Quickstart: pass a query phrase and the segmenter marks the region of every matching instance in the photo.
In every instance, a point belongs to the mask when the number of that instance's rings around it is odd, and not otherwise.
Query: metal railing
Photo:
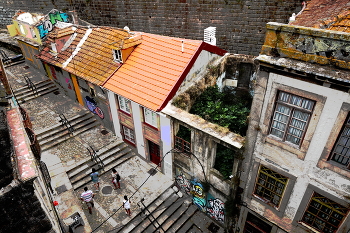
[[[98,156],[97,151],[96,151],[90,146],[85,148],[88,150],[88,151],[90,155],[91,159],[91,161],[98,165],[99,167],[103,169],[105,165],[104,164],[100,157]]]
[[[177,150],[179,152],[183,152],[184,154],[191,153],[191,143],[179,137],[175,136],[174,135],[175,139],[175,146],[174,144],[175,150]]]
[[[35,85],[26,74],[25,76],[22,77],[25,79],[25,80],[28,87],[33,93],[34,95],[38,95],[38,91]]]
[[[61,120],[58,122],[61,122],[63,126],[64,125],[66,127],[70,134],[73,134],[74,130],[74,129],[64,115],[65,114],[59,114],[59,116]]]

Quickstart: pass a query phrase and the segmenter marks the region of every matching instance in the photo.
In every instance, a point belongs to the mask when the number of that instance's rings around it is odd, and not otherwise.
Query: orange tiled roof
[[[201,41],[176,38],[144,33],[142,36],[142,43],[136,47],[127,60],[102,86],[106,88],[117,94],[118,94],[152,110],[157,111],[161,110],[173,96],[183,80],[186,76],[197,57],[202,50],[207,50],[223,56],[227,51],[222,50],[215,46],[210,45]],[[182,52],[182,41],[184,41],[184,52]]]
[[[297,16],[295,21],[290,24],[295,25],[308,27],[321,28],[327,28],[337,20],[349,14],[350,12],[350,4],[349,0],[312,0],[306,2],[306,6],[304,10]]]
[[[89,28],[77,26],[75,29],[72,25],[71,27],[62,29],[56,28],[53,32],[49,34],[49,41],[56,37],[56,35],[64,35],[72,30],[73,30],[76,35],[74,39],[71,43],[68,48],[56,54],[52,52],[50,44],[46,45],[37,57],[45,62],[60,67],[65,70],[94,84],[100,85],[119,67],[119,63],[114,61],[111,46],[114,43],[126,39],[129,44],[136,44],[141,43],[140,38],[134,37],[137,39],[128,39],[130,36],[128,32],[122,29],[107,27],[95,27]]]

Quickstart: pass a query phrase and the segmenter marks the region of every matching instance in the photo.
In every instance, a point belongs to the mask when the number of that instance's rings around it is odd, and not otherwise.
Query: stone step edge
[[[85,158],[87,159],[84,159],[77,163],[71,165],[66,168],[67,174],[72,170],[76,169],[74,168],[76,167],[84,164],[85,163],[86,163],[92,159],[88,158]],[[105,145],[111,148],[110,149],[115,147],[115,145],[118,146],[121,144],[126,143],[123,141],[113,141],[115,142]],[[102,150],[101,148],[98,153],[101,153],[101,149]],[[105,153],[105,151],[102,151],[102,153]],[[84,146],[86,146],[85,143]],[[108,150],[107,148],[106,151]]]
[[[102,175],[110,171],[111,169],[124,163],[131,159],[133,157],[137,155],[133,154],[129,154],[131,155],[127,157],[123,156],[122,155],[123,160],[121,161],[120,160],[120,157],[119,159],[114,161],[115,163],[108,164],[105,168],[101,174]],[[72,183],[72,186],[75,191],[79,189],[83,186],[91,182],[92,182],[88,174],[86,177],[75,183]],[[116,161],[120,161],[119,163]]]
[[[63,123],[57,123],[57,124],[50,126],[50,127],[35,131],[35,134],[38,136],[45,133],[45,132],[50,131],[63,125],[61,124]],[[84,110],[82,114],[78,114],[75,116],[68,119],[67,119],[70,123],[73,120],[77,119],[81,117],[89,114],[90,112],[86,110]]]
[[[92,127],[85,128],[87,127],[80,128],[83,130],[77,131],[79,132],[75,131],[73,136],[68,137],[63,140],[58,142],[59,143],[54,143],[47,145],[47,144],[43,146],[42,147],[42,151],[45,151],[51,149],[51,148],[60,144],[70,139],[71,138],[76,136],[82,133],[86,132],[86,131],[99,126],[102,125],[99,122],[95,121],[94,124],[92,124],[88,125]],[[68,130],[67,133],[69,136]]]
[[[91,173],[91,166],[88,164],[93,164],[93,163],[90,158],[84,163],[79,165],[77,165],[75,169],[70,170],[66,172],[70,180],[74,180],[76,179],[75,177],[81,174],[81,173],[86,174],[85,171],[90,169],[89,174]],[[125,147],[120,148],[116,147],[117,150],[116,151],[112,150],[113,153],[106,153],[102,155],[104,156],[99,156],[102,161],[105,165],[110,163],[110,157],[114,156],[118,156],[114,159],[112,159],[112,161],[116,159],[120,158],[125,155],[131,151],[129,148]],[[86,168],[85,166],[86,165],[90,168]]]

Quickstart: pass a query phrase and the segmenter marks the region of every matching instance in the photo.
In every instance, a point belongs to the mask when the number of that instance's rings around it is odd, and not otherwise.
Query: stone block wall
[[[36,13],[43,13],[47,14],[53,8],[63,11],[67,11],[76,10],[79,18],[96,25],[101,25],[113,26],[121,28],[128,26],[131,30],[140,31],[176,37],[203,40],[204,29],[210,26],[216,27],[216,33],[217,45],[231,53],[235,53],[253,55],[258,55],[265,38],[265,30],[267,22],[271,22],[288,23],[288,20],[292,13],[297,13],[301,8],[301,0],[282,1],[280,0],[256,0],[252,1],[244,0],[102,0],[0,0],[0,28],[12,23],[11,18],[17,10],[21,10]]]

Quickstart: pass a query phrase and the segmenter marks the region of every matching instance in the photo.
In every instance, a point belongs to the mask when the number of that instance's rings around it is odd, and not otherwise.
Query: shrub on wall
[[[237,95],[236,90],[225,90],[220,92],[217,86],[213,86],[207,88],[196,100],[190,111],[190,113],[201,116],[204,119],[211,122],[227,128],[232,132],[245,136],[248,125],[247,117],[248,117],[250,111],[251,97],[249,93]]]

